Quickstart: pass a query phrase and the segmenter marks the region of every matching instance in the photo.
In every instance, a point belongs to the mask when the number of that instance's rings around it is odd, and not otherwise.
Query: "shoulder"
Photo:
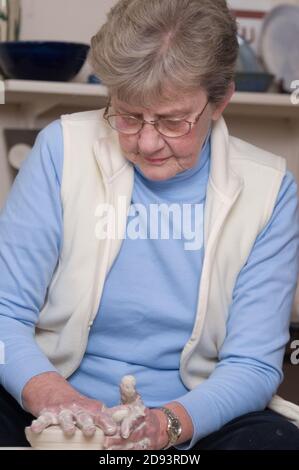
[[[85,111],[62,115],[61,118],[62,123],[65,122],[71,122],[85,124],[83,123],[91,124],[94,122],[98,122],[102,119],[104,112],[103,108],[99,110]]]
[[[36,144],[42,146],[47,146],[48,149],[57,149],[62,142],[63,138],[62,128],[60,119],[57,119],[49,124],[39,131],[36,140]]]
[[[42,166],[47,167],[51,166],[53,169],[56,176],[58,182],[61,184],[64,154],[63,135],[61,120],[57,119],[46,126],[38,133],[33,150],[31,153],[31,160],[39,159]]]
[[[282,181],[276,203],[276,211],[289,211],[292,215],[294,224],[297,219],[297,223],[299,222],[298,219],[299,215],[298,210],[298,185],[296,179],[291,171],[287,170]]]
[[[103,118],[104,109],[99,110],[87,111],[63,115],[60,118],[63,131],[64,139],[70,138],[75,141],[79,138],[89,140],[94,140],[100,138],[107,137],[111,136],[111,129]]]
[[[295,194],[297,195],[298,189],[298,185],[295,177],[291,171],[289,170],[287,170],[284,177],[281,187],[281,191],[280,192],[281,194],[285,194],[286,192],[290,193]]]

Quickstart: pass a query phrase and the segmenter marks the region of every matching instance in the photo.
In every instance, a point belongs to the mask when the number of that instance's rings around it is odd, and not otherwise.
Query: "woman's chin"
[[[145,165],[138,165],[142,173],[146,178],[157,181],[161,181],[169,179],[173,177],[177,172],[172,168],[160,166],[152,166],[147,164]]]

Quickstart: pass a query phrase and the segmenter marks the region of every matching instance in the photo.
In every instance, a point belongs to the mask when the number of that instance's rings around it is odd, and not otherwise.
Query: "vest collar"
[[[228,130],[223,117],[214,122],[212,130],[211,141],[211,165],[209,181],[214,190],[221,198],[223,202],[231,203],[237,196],[240,192],[244,184],[243,179],[233,171],[230,162],[232,155],[232,151],[230,146]]]
[[[93,148],[94,156],[104,178],[106,183],[110,184],[124,171],[129,167],[132,167],[133,172],[133,166],[123,155],[121,150],[117,133],[107,128],[107,132],[105,136],[98,139],[94,142]]]

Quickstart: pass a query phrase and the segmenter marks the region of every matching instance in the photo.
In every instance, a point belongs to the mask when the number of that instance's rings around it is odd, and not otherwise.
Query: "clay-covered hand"
[[[137,426],[144,420],[146,408],[140,396],[136,389],[136,380],[134,376],[128,375],[129,376],[124,376],[120,384],[120,389],[121,405],[110,410],[114,420],[120,425],[120,434],[123,438],[127,439],[136,426]]]
[[[89,399],[84,397],[69,404],[65,403],[42,410],[37,419],[32,422],[31,429],[33,433],[41,433],[43,430],[52,425],[60,425],[61,428],[66,435],[70,436],[74,434],[77,427],[81,429],[83,434],[88,437],[94,435],[96,431],[96,427],[100,427],[106,435],[114,435],[117,431],[117,426],[110,414],[106,412],[106,407],[98,401]]]
[[[107,437],[104,442],[104,448],[108,450],[128,449],[126,450],[155,449],[162,448],[160,436],[160,422],[155,411],[146,408],[141,398],[136,389],[136,379],[132,376],[125,376],[122,380],[120,386],[121,405],[109,409],[108,411],[114,421],[118,423],[118,432],[111,438]]]
[[[97,427],[101,428],[106,435],[113,435],[117,430],[117,426],[107,411],[105,405],[100,401],[91,399],[81,394],[77,391],[61,376],[55,372],[47,372],[32,378],[25,386],[22,395],[24,408],[33,415],[38,418],[32,422],[31,429],[33,433],[41,433],[43,430],[52,425],[60,425],[63,431],[68,435],[74,435],[77,426],[81,429],[84,435],[91,436],[95,433]]]
[[[145,408],[137,418],[138,413],[136,413],[136,418],[129,421],[133,424],[130,428],[130,434],[127,433],[127,428],[125,428],[125,433],[120,425],[117,432],[114,436],[106,436],[104,439],[104,449],[109,450],[155,450],[162,449],[166,444],[162,437],[163,433],[161,427],[161,423],[156,412],[156,410]],[[128,418],[127,414],[126,420]]]

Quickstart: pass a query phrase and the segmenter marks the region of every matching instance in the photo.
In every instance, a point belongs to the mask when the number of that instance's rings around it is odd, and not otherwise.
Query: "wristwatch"
[[[168,422],[167,428],[167,432],[169,440],[167,445],[163,448],[163,450],[167,449],[175,444],[179,438],[181,434],[182,430],[181,423],[178,417],[169,409],[165,407],[160,407],[159,409],[164,412],[167,418]]]

